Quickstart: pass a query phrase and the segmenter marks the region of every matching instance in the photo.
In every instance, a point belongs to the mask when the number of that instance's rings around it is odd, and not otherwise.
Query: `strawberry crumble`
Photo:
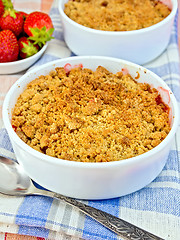
[[[99,30],[110,31],[127,31],[136,30],[148,27],[153,25],[163,20],[170,14],[171,10],[165,5],[161,1],[155,0],[73,0],[69,0],[65,5],[64,11],[66,15],[74,21],[86,27]]]
[[[100,65],[95,71],[85,68],[78,67],[71,69],[67,72],[64,68],[59,67],[52,71],[46,76],[40,76],[31,82],[19,97],[13,111],[12,118],[12,125],[18,136],[31,147],[40,152],[51,156],[72,161],[89,162],[105,162],[116,161],[133,157],[144,153],[152,149],[162,142],[166,137],[170,130],[169,117],[169,107],[163,103],[158,91],[146,83],[139,83],[128,74],[125,74],[121,71],[114,74]]]

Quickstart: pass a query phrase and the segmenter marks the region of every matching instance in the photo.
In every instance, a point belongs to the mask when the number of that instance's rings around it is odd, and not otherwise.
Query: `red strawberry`
[[[4,6],[2,0],[0,0],[0,17],[4,12]]]
[[[23,17],[20,13],[17,12],[13,9],[7,9],[7,11],[6,9],[4,13],[0,18],[0,28],[3,30],[9,29],[9,30],[13,31],[16,36],[18,36],[23,30],[23,26],[24,22]]]
[[[41,12],[36,11],[31,13],[30,13],[26,19],[24,25],[24,30],[27,35],[30,36],[29,39],[32,40],[41,47],[48,41],[51,39],[52,39],[52,35],[54,30],[52,21],[48,14]]]
[[[4,30],[0,32],[0,62],[9,62],[16,61],[18,58],[19,51],[19,47],[17,39],[15,35],[12,31],[8,30]]]
[[[19,53],[21,57],[21,58],[25,59],[23,58],[27,58],[37,53],[39,49],[39,47],[36,43],[36,45],[33,44],[33,41],[30,40],[26,37],[22,37],[18,40],[19,48]]]

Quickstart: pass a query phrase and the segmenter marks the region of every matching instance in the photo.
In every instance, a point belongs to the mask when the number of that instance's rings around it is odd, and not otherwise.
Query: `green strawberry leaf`
[[[32,43],[28,42],[28,44],[24,42],[22,42],[23,47],[21,51],[26,54],[26,58],[31,56],[37,53],[38,51],[38,50]]]
[[[4,6],[5,9],[13,9],[14,8],[12,3],[11,0],[2,0],[2,2]]]
[[[38,44],[41,48],[44,44],[45,45],[46,42],[49,41],[55,37],[52,37],[52,34],[54,30],[54,28],[49,29],[47,32],[46,27],[47,26],[43,26],[41,29],[37,28],[30,28],[30,29],[32,36],[31,36],[27,38],[35,42],[34,43],[34,44]]]

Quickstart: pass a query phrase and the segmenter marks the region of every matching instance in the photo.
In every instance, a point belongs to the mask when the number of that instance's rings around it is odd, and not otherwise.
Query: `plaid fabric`
[[[7,240],[12,239],[17,240],[26,239],[30,240],[51,239],[65,239],[69,240],[86,239],[95,240],[110,239],[115,240],[120,238],[90,218],[81,213],[72,207],[60,201],[46,197],[37,197],[33,196],[17,198],[15,197],[10,197],[0,194],[0,240]],[[176,240],[180,239],[180,157],[180,127],[177,132],[166,164],[160,175],[150,184],[141,190],[123,197],[109,200],[93,201],[84,201],[89,205],[103,210],[121,218],[149,231],[167,240]],[[161,77],[167,83],[174,93],[180,104],[180,84],[179,86],[180,75],[178,47],[177,22],[179,18],[176,18],[167,50],[159,57],[151,63],[144,65],[149,69]],[[60,58],[71,56],[71,52],[66,46],[63,40],[63,35],[56,1],[49,11],[55,27],[54,38],[49,44],[47,51],[43,56],[34,66],[40,65],[46,62]],[[16,159],[6,131],[3,126],[2,118],[0,109],[0,156],[1,155]],[[29,1],[17,0],[13,3],[18,9],[30,12],[32,10],[43,10],[47,12],[50,5],[50,1]],[[12,75],[0,75],[0,108],[2,107],[3,100],[8,90],[11,86],[24,72]]]

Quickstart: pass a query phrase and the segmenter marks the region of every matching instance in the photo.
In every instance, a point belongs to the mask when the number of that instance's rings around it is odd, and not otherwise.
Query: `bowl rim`
[[[18,60],[11,62],[6,62],[0,63],[0,67],[10,67],[15,66],[19,64],[24,64],[30,61],[42,54],[46,49],[48,45],[48,42],[46,42],[46,44],[39,50],[41,51],[39,51],[35,54],[27,58]]]
[[[120,164],[122,165],[126,165],[130,163],[141,162],[146,158],[146,161],[150,161],[152,156],[158,152],[162,151],[163,148],[171,141],[175,134],[179,124],[179,109],[177,101],[174,95],[168,85],[157,75],[151,71],[144,67],[134,63],[124,60],[111,57],[95,56],[74,56],[76,57],[71,57],[55,60],[34,68],[26,73],[15,82],[9,90],[4,99],[2,112],[4,125],[7,130],[9,135],[17,145],[25,151],[37,158],[41,161],[55,164],[56,165],[62,165],[70,167],[91,168],[97,169],[115,167]],[[51,65],[54,66],[58,63],[59,64],[71,61],[71,59],[76,59],[80,61],[84,59],[94,59],[98,60],[105,59],[111,61],[115,61],[124,64],[128,67],[130,65],[145,72],[149,74],[155,78],[170,92],[170,96],[174,110],[174,121],[170,131],[164,140],[157,146],[149,151],[134,157],[117,161],[107,162],[94,162],[96,163],[88,162],[81,162],[71,161],[54,157],[49,156],[45,154],[41,153],[29,146],[24,142],[20,139],[13,129],[9,117],[9,111],[13,110],[8,108],[11,100],[11,96],[21,84],[22,81],[23,83],[28,75],[32,75],[38,70],[42,70]]]
[[[112,31],[107,31],[94,29],[87,27],[84,26],[74,21],[67,16],[64,12],[63,7],[63,3],[61,3],[65,0],[59,0],[58,5],[59,12],[61,17],[65,19],[68,22],[75,27],[93,34],[96,34],[112,36],[116,35],[117,36],[125,36],[137,34],[142,34],[147,32],[152,31],[164,25],[172,19],[175,15],[177,11],[178,7],[178,5],[177,0],[171,0],[172,5],[172,9],[171,12],[166,18],[159,22],[153,25],[142,29],[127,31],[116,31],[118,32]]]

